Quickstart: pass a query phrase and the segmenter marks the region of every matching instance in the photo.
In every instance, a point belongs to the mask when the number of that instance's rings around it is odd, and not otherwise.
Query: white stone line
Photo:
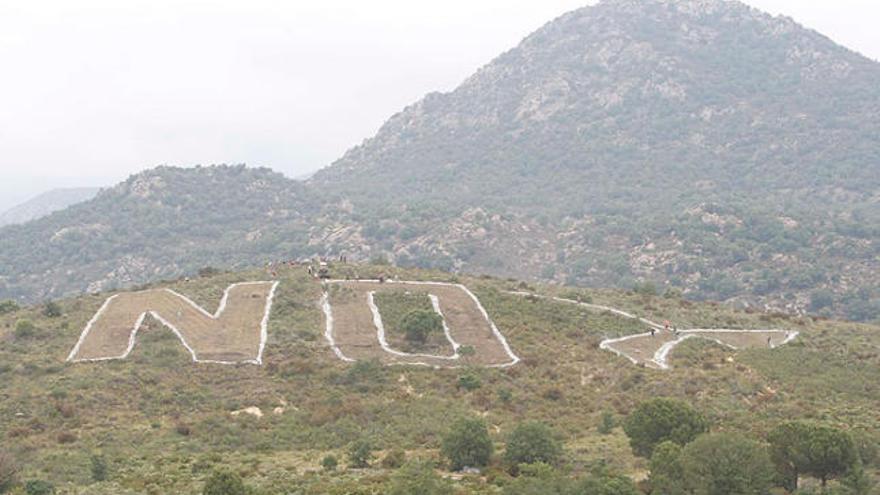
[[[333,334],[333,322],[332,309],[329,300],[328,292],[324,292],[321,301],[322,308],[325,315],[325,337],[336,356],[343,361],[348,362],[354,362],[357,360],[345,356],[336,343]]]
[[[445,282],[417,281],[395,281],[388,278],[385,282],[393,284],[423,286],[428,285],[454,287],[464,291],[475,303],[484,318],[490,326],[494,336],[498,339],[507,354],[511,358],[511,362],[494,365],[488,365],[489,368],[504,368],[512,366],[518,363],[521,359],[515,354],[514,354],[506,339],[491,319],[479,300],[467,287],[462,284],[449,283]],[[364,279],[351,280],[337,279],[326,280],[328,284],[338,283],[380,283],[380,280]],[[328,318],[328,330],[324,334],[328,336],[328,340],[332,339],[332,320]],[[399,363],[402,364],[419,364],[428,366],[432,366],[425,363]],[[341,352],[336,352],[337,356],[341,356]],[[326,308],[324,314],[329,314]],[[326,303],[329,308],[329,299]]]
[[[666,370],[671,369],[667,361],[670,353],[682,342],[690,338],[699,337],[715,342],[723,346],[736,350],[735,346],[701,334],[724,333],[783,333],[787,336],[780,344],[771,344],[771,350],[789,343],[799,336],[799,332],[775,329],[769,330],[704,329],[691,329],[679,331],[683,336],[663,344],[655,353],[651,360],[646,362],[655,364],[662,369]],[[509,291],[510,295],[529,296],[582,306],[592,309],[611,312],[630,319],[634,319],[660,330],[666,328],[649,320],[612,307],[592,304],[563,298],[546,296],[520,291]],[[617,338],[606,339],[600,342],[599,348],[613,353],[620,357],[626,358],[634,364],[640,363],[638,359],[612,346],[615,344],[630,340],[652,336],[652,333],[641,333]]]
[[[435,294],[428,294],[429,298],[430,299],[434,310],[441,318],[443,328],[445,336],[452,346],[454,351],[454,355],[458,356],[461,345],[455,341],[451,334],[451,331],[447,323],[444,315],[441,309],[439,299]]]
[[[389,345],[386,338],[386,333],[383,321],[378,307],[375,303],[374,295],[376,291],[369,291],[367,294],[367,303],[372,313],[374,326],[377,328],[377,337],[383,350],[391,354],[402,357],[421,357],[446,360],[456,360],[460,358],[455,342],[449,336],[448,331],[446,335],[453,347],[454,353],[450,356],[445,356],[420,353],[408,353],[396,350]],[[444,318],[443,323],[444,330],[448,329]],[[435,305],[435,310],[443,317],[442,313],[439,312],[439,308]]]
[[[136,343],[136,336],[147,314],[151,315],[175,334],[190,354],[194,363],[232,365],[239,364],[262,364],[262,355],[268,336],[267,328],[275,291],[280,282],[275,281],[270,290],[261,323],[261,338],[257,359],[239,361],[199,360],[195,351],[188,343],[179,329],[163,318],[154,310],[144,311],[138,318],[130,334],[126,350],[121,356],[80,359],[74,359],[85,339],[91,331],[92,327],[107,309],[112,300],[119,297],[119,293],[109,297],[98,311],[88,323],[66,361],[74,363],[81,362],[97,362],[126,359],[133,350]],[[241,285],[255,285],[271,283],[267,281],[260,282],[244,282],[232,284],[226,289],[216,312],[213,316],[187,297],[169,288],[159,289],[169,292],[182,299],[204,315],[214,320],[220,317],[225,309],[229,293],[234,288]]]

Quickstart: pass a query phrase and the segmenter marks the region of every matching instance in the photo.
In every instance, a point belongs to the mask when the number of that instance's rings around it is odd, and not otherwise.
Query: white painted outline
[[[772,349],[788,344],[799,336],[800,332],[776,329],[756,330],[714,329],[690,329],[678,331],[679,338],[664,343],[646,363],[652,363],[662,370],[668,370],[672,368],[668,363],[668,356],[679,344],[691,338],[702,338],[735,350],[740,350],[735,346],[702,334],[719,334],[726,333],[745,334],[749,333],[776,334],[784,334],[785,338],[781,343],[770,345]],[[519,291],[511,291],[510,294],[522,296],[529,296],[582,306],[595,310],[611,312],[629,319],[633,319],[662,331],[664,327],[652,321],[615,308],[576,301],[569,299],[542,295]],[[612,346],[613,344],[636,339],[651,337],[652,333],[640,333],[616,338],[606,339],[600,342],[599,348],[613,353],[620,357],[626,358],[634,364],[639,364],[640,360]]]
[[[91,331],[93,326],[100,318],[107,309],[112,301],[121,294],[116,294],[109,297],[89,322],[81,334],[76,344],[65,361],[73,363],[88,362],[99,362],[126,359],[134,349],[137,334],[147,314],[151,315],[175,334],[192,357],[194,363],[231,365],[240,364],[249,364],[262,365],[262,357],[268,338],[268,323],[275,294],[279,281],[257,281],[234,283],[226,288],[214,316],[187,297],[169,288],[161,289],[156,289],[140,292],[151,292],[166,291],[180,298],[207,317],[216,321],[226,309],[229,293],[234,287],[249,285],[273,284],[266,299],[266,304],[260,326],[260,343],[256,359],[238,361],[199,360],[195,351],[186,340],[181,332],[172,324],[163,318],[154,310],[144,311],[138,318],[130,334],[126,350],[121,356],[80,359],[75,359],[84,341]]]
[[[488,313],[479,300],[467,287],[461,284],[442,282],[418,281],[397,281],[386,278],[385,282],[392,284],[423,286],[433,286],[454,287],[464,291],[475,303],[481,314],[489,325],[494,335],[501,344],[507,355],[511,358],[511,362],[484,366],[488,368],[506,368],[516,365],[521,359],[513,352],[506,339],[489,316]],[[321,304],[326,318],[325,337],[336,356],[346,362],[355,362],[356,360],[345,356],[337,345],[333,336],[333,324],[332,309],[327,291],[322,295]],[[327,284],[380,283],[380,280],[364,279],[350,280],[335,279],[326,281]],[[395,362],[390,365],[416,365],[439,368],[439,366],[421,362]],[[422,357],[428,357],[442,359],[450,359],[436,356],[422,355]],[[444,332],[449,331],[444,316]],[[439,310],[439,299],[434,309],[442,314]],[[455,344],[450,332],[447,337]],[[374,325],[375,323],[375,316],[378,311],[374,312]],[[456,355],[460,349],[456,347]],[[449,368],[457,368],[460,366],[452,366]],[[433,297],[431,304],[435,304]],[[382,349],[387,351],[383,345]]]
[[[429,295],[434,311],[441,316],[445,335],[454,350],[453,355],[447,356],[419,353],[408,353],[396,350],[389,345],[386,338],[386,333],[383,321],[378,307],[375,302],[374,297],[376,291],[368,291],[367,296],[367,303],[372,313],[374,325],[377,330],[377,337],[383,350],[392,354],[403,357],[423,357],[447,360],[456,360],[460,358],[459,351],[459,345],[455,342],[451,336],[449,328],[439,307],[439,300],[434,294]]]

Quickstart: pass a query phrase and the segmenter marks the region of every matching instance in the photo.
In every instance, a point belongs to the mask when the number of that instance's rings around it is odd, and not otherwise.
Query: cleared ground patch
[[[196,362],[227,364],[240,363],[260,364],[267,337],[267,326],[277,282],[248,282],[235,284],[227,288],[216,312],[213,316],[186,297],[169,289],[160,289],[118,294],[109,297],[87,325],[67,360],[72,362],[126,359],[135,346],[137,333],[148,314],[172,330]]]
[[[442,317],[435,306],[432,297],[427,291],[413,288],[405,291],[385,291],[373,293],[373,300],[385,331],[384,336],[386,345],[391,348],[406,353],[453,357],[457,352],[458,346],[449,336],[448,328],[441,327],[429,334],[424,342],[413,342],[407,338],[405,326],[407,315],[414,311],[426,312],[438,315],[442,322]]]
[[[468,289],[461,285],[430,282],[330,281],[322,303],[326,321],[325,336],[339,358],[348,361],[377,359],[389,364],[406,364],[442,367],[451,367],[467,365],[493,367],[510,366],[519,361],[478,300]],[[414,289],[427,292],[435,311],[443,317],[445,336],[452,345],[453,353],[443,355],[403,352],[390,346],[385,337],[385,328],[381,313],[374,300],[381,294],[390,291],[405,291]]]

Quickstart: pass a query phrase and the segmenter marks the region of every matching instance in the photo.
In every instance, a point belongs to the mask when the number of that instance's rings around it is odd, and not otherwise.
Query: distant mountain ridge
[[[880,65],[782,17],[772,17],[738,2],[717,0],[607,0],[557,18],[478,71],[453,92],[431,94],[390,118],[376,135],[306,181],[294,181],[260,168],[210,167],[192,170],[162,168],[142,173],[92,201],[44,219],[0,232],[0,297],[47,298],[82,290],[133,284],[192,272],[202,265],[243,266],[278,257],[348,254],[351,259],[386,257],[400,265],[493,274],[587,286],[612,286],[681,292],[691,298],[720,300],[764,309],[824,313],[868,321],[880,313],[880,115]],[[145,186],[153,194],[131,194]]]
[[[65,188],[50,190],[12,208],[0,213],[0,227],[13,224],[20,224],[43,217],[52,213],[66,208],[74,204],[86,201],[96,196],[100,189],[95,187],[86,187],[82,188]]]

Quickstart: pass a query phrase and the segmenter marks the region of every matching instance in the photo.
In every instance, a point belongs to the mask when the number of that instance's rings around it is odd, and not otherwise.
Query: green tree
[[[659,444],[655,447],[650,460],[650,482],[652,491],[664,495],[684,495],[684,490],[682,485],[683,473],[681,462],[681,457],[682,447],[676,443],[670,441],[666,441]]]
[[[532,464],[522,464],[518,467],[519,477],[506,485],[502,491],[503,495],[574,495],[574,481],[562,475],[550,465],[543,463],[536,463]]]
[[[227,470],[215,470],[206,482],[203,491],[203,495],[244,495],[246,491],[243,481],[239,475]]]
[[[338,466],[338,461],[336,457],[332,455],[328,455],[323,458],[322,462],[322,466],[325,471],[335,471]]]
[[[515,472],[520,464],[544,463],[550,465],[558,464],[562,454],[561,444],[550,427],[543,423],[534,421],[519,424],[511,433],[508,439],[504,457],[505,461]]]
[[[13,301],[9,300],[0,301],[0,315],[2,315],[16,311],[19,309],[19,305]]]
[[[449,460],[452,469],[457,471],[467,467],[484,467],[488,464],[494,448],[484,421],[477,418],[463,418],[456,421],[443,439],[441,451],[442,455]]]
[[[350,447],[348,453],[349,465],[353,468],[359,469],[369,467],[374,456],[373,455],[374,448],[371,442],[367,440],[362,439],[354,442]]]
[[[777,477],[785,488],[792,489],[797,488],[797,479],[799,475],[810,475],[820,480],[823,487],[827,486],[827,481],[847,475],[852,470],[860,465],[859,450],[851,435],[844,431],[830,427],[797,422],[783,423],[773,430],[768,437],[771,445],[771,456],[777,473]]]
[[[625,476],[607,474],[603,473],[589,476],[577,484],[573,494],[606,495],[641,495],[639,489],[631,479]]]
[[[431,334],[442,330],[443,319],[440,315],[433,311],[423,310],[414,310],[405,315],[401,322],[401,327],[405,333],[406,339],[412,343],[423,344],[427,341]]]
[[[400,470],[396,472],[392,478],[390,488],[387,493],[389,495],[450,495],[453,491],[452,486],[445,480],[435,473],[433,464],[429,462],[419,461],[411,461],[404,465]]]
[[[694,495],[765,495],[773,484],[773,469],[767,449],[757,442],[734,433],[704,434],[683,448],[680,459],[685,492]]]
[[[63,312],[61,306],[57,303],[53,301],[48,301],[45,305],[43,309],[43,315],[50,318],[56,318],[62,316]]]
[[[684,445],[695,439],[699,435],[708,431],[708,422],[701,414],[685,403],[674,399],[660,398],[643,402],[625,419],[623,427],[630,440],[631,447],[635,454],[649,459],[656,444],[666,441],[671,441],[680,445]]]

